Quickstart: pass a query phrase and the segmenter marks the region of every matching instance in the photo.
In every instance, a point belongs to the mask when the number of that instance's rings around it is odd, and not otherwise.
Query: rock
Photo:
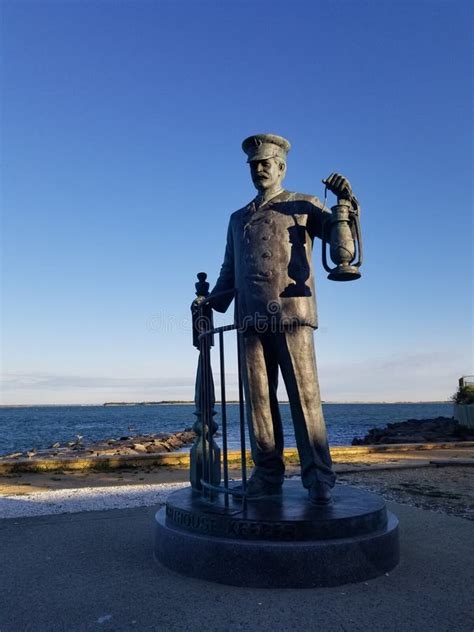
[[[420,443],[433,443],[463,441],[467,441],[474,440],[474,432],[467,432],[455,422],[454,418],[437,417],[439,418],[424,420],[417,420],[411,419],[404,422],[389,423],[385,428],[372,428],[363,439],[355,437],[352,442],[353,446],[362,445],[387,444]]]
[[[78,435],[76,440],[65,443],[56,442],[49,448],[41,450],[32,449],[25,453],[20,452],[4,455],[0,458],[14,458],[27,457],[31,459],[48,459],[56,456],[67,457],[79,456],[76,452],[81,452],[84,456],[93,455],[133,455],[139,453],[156,453],[171,452],[195,440],[195,433],[189,429],[171,434],[161,433],[150,435],[123,436],[118,439],[111,438],[83,444],[82,435]]]
[[[132,446],[133,449],[138,452],[146,452],[147,450],[145,446],[141,443],[134,443]]]

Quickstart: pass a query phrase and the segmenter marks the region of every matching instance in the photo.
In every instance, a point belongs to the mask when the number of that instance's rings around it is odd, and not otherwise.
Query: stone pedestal
[[[374,578],[391,570],[399,561],[398,534],[398,519],[387,511],[383,499],[373,493],[338,484],[333,491],[333,501],[327,506],[312,505],[299,481],[285,481],[282,496],[252,501],[244,508],[241,502],[230,499],[229,507],[225,507],[223,498],[220,494],[212,504],[188,488],[171,494],[166,506],[156,514],[155,533],[155,556],[158,561],[174,571],[190,576],[226,584],[255,587],[307,587],[332,586]]]

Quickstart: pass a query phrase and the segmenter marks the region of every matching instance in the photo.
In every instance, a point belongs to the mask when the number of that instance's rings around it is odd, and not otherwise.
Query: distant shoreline
[[[116,407],[124,406],[131,407],[152,406],[175,405],[194,405],[194,401],[190,400],[165,400],[153,402],[110,402],[91,404],[0,404],[0,409],[44,407]],[[386,405],[415,404],[451,404],[452,400],[424,400],[412,401],[403,400],[399,401],[323,401],[322,404],[337,405]],[[227,400],[226,404],[238,404],[238,400]],[[279,404],[289,404],[288,400],[280,400]],[[221,403],[218,399],[215,404]]]

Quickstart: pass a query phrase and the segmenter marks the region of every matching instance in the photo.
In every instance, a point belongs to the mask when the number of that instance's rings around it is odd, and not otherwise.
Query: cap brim
[[[277,157],[277,154],[275,152],[271,152],[265,151],[260,152],[256,151],[253,155],[248,157],[247,162],[248,163],[252,162],[257,161],[267,160],[268,159]]]

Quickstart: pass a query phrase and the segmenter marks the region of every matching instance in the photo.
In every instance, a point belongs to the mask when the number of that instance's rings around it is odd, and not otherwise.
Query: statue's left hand
[[[331,173],[327,178],[322,181],[325,186],[340,199],[350,200],[352,196],[352,188],[349,181],[345,177],[340,174],[336,173]]]
[[[333,173],[322,181],[329,190],[337,196],[338,200],[349,200],[353,205],[355,209],[358,204],[354,195],[349,181],[342,175],[337,173]]]

